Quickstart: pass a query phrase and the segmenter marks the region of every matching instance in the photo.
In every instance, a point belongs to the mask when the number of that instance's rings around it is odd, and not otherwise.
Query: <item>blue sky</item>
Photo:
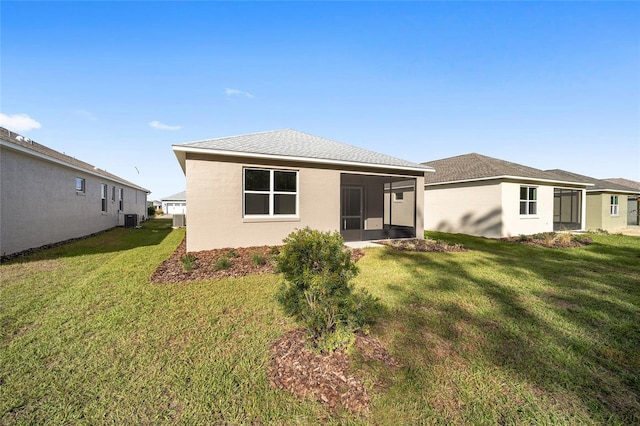
[[[184,190],[184,176],[171,149],[172,144],[261,131],[291,128],[419,163],[474,152],[543,169],[559,168],[599,178],[622,177],[640,181],[640,3],[634,2],[122,2],[15,2],[1,1],[0,124],[52,148],[98,166],[151,190],[153,200]]]

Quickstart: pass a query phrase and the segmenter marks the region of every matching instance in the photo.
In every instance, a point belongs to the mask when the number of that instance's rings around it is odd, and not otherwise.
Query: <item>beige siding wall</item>
[[[545,232],[553,232],[554,187],[532,183],[528,184],[524,184],[513,182],[502,182],[502,189],[503,221],[503,237],[522,235],[528,235]],[[537,214],[533,215],[520,215],[520,186],[537,187]]]
[[[501,188],[498,181],[489,182],[435,186],[427,187],[424,193],[424,226],[426,230],[456,233],[462,233],[471,235],[491,237],[502,237],[502,229]]]
[[[137,214],[141,217],[146,215],[146,193],[94,175],[3,147],[0,153],[0,254],[6,255],[41,246],[87,235],[124,224],[124,214]],[[108,184],[107,213],[101,212],[101,183]],[[76,177],[85,178],[85,193],[75,192]],[[124,187],[124,212],[118,212],[118,190]],[[116,186],[116,200],[112,201],[112,186]]]
[[[587,196],[587,205],[586,230],[592,230],[601,229],[611,231],[622,228],[627,227],[628,209],[627,195],[608,193],[589,193]],[[611,195],[618,195],[619,215],[611,215],[610,207],[611,207]]]

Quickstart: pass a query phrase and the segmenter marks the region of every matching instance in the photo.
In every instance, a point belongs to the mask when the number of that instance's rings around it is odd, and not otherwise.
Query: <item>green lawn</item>
[[[359,262],[361,272],[355,282],[380,298],[385,308],[383,318],[372,330],[402,366],[394,370],[374,361],[356,361],[354,368],[366,381],[372,396],[372,411],[363,419],[345,412],[331,413],[318,403],[298,400],[286,392],[272,389],[267,380],[270,344],[296,325],[283,316],[273,297],[279,278],[269,275],[168,285],[149,284],[149,278],[156,266],[172,253],[184,236],[184,230],[171,230],[169,221],[153,220],[140,229],[119,229],[0,265],[0,424],[100,424],[104,423],[267,424],[351,423],[376,424],[640,424],[640,238],[614,235],[593,235],[594,243],[584,248],[565,250],[537,248],[459,235],[429,233],[430,237],[464,245],[472,250],[464,253],[410,253],[371,248]]]

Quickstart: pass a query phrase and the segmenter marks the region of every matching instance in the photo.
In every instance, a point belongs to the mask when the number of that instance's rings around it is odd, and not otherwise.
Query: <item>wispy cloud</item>
[[[91,121],[95,121],[98,119],[90,112],[85,110],[79,109],[77,109],[72,112],[76,115],[81,116]]]
[[[226,88],[224,93],[228,96],[242,96],[250,98],[254,98],[254,96],[250,93],[246,91],[238,90],[239,89]]]
[[[19,132],[23,132],[35,129],[41,128],[41,124],[37,121],[26,114],[22,114],[6,115],[0,112],[0,126],[7,128],[13,131]]]
[[[182,126],[177,126],[167,125],[162,123],[158,121],[151,121],[149,124],[151,127],[160,130],[172,130],[170,131],[180,130]]]

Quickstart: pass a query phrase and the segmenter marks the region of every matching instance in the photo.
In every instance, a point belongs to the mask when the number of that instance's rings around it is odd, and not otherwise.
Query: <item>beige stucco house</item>
[[[188,206],[187,251],[197,251],[228,247],[243,247],[280,244],[287,235],[297,229],[308,227],[322,231],[339,231],[346,241],[371,240],[392,237],[423,237],[424,175],[433,170],[429,167],[289,129],[173,145],[173,150],[186,176],[186,189]]]
[[[627,197],[627,222],[629,226],[635,226],[640,225],[640,182],[624,178],[607,178],[606,181],[625,186],[634,189],[636,193]]]
[[[580,181],[592,184],[586,191],[586,230],[598,230],[615,231],[637,223],[637,210],[634,212],[633,205],[628,204],[628,198],[635,199],[637,204],[637,198],[640,194],[640,190],[620,184],[605,180],[598,179],[587,176],[574,173],[568,171],[555,169],[550,171],[568,179]]]
[[[435,169],[434,173],[425,175],[424,200],[425,230],[459,233],[494,238],[533,234],[558,230],[585,230],[585,190],[590,184],[561,177],[550,172],[474,153],[422,163]]]
[[[4,128],[0,128],[0,255],[7,256],[27,250],[84,236],[142,219],[146,215],[147,197],[149,191],[103,170],[49,148]]]

